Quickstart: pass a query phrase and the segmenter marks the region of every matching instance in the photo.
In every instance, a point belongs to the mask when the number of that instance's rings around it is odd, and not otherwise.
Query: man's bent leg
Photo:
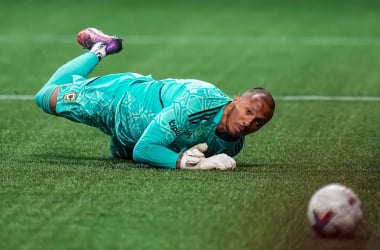
[[[46,84],[53,84],[58,85],[62,84],[71,83],[73,75],[77,75],[81,76],[85,78],[89,75],[99,62],[98,58],[94,52],[88,52],[75,58],[61,66],[52,76]]]
[[[69,84],[73,82],[73,75],[78,75],[86,78],[89,74],[96,66],[99,62],[99,60],[95,53],[91,52],[88,52],[70,61],[62,66],[56,71],[45,85],[41,89],[35,96],[35,101],[39,107],[49,114],[55,114],[55,106],[53,111],[51,105],[56,103],[56,98],[59,91],[58,86],[65,84]]]
[[[38,106],[39,107],[44,111],[47,113],[51,114],[55,114],[52,111],[50,104],[50,100],[53,93],[57,87],[57,85],[51,85],[47,86],[44,86],[35,96],[35,101]]]

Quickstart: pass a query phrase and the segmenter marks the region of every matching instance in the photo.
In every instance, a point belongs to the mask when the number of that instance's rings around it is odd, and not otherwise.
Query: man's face
[[[245,136],[258,130],[270,120],[273,114],[273,110],[270,105],[271,100],[269,100],[267,96],[259,93],[247,95],[238,96],[230,103],[231,107],[227,114],[226,122],[226,126],[227,132],[230,136],[235,137]]]

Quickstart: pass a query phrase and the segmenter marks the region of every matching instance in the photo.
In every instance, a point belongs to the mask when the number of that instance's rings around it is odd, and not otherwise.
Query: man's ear
[[[241,96],[239,93],[232,101],[234,103],[238,101],[239,99],[240,101]]]

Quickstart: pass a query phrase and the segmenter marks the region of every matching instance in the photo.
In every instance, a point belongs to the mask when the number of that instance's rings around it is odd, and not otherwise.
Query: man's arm
[[[133,154],[133,158],[135,161],[158,167],[184,169],[199,169],[204,170],[215,169],[224,170],[236,168],[236,163],[234,159],[226,154],[219,154],[206,158],[204,154],[207,149],[207,144],[203,143],[195,145],[183,152],[177,153],[168,148],[168,147],[175,139],[178,133],[180,133],[183,129],[183,123],[179,122],[178,126],[176,125],[178,122],[173,122],[175,113],[173,109],[168,109],[157,116],[149,125],[134,148]],[[175,125],[176,129],[173,129],[173,124]]]
[[[175,152],[169,148],[169,144],[173,143],[179,133],[181,133],[186,122],[187,117],[178,117],[178,105],[173,105],[166,108],[154,118],[152,122],[148,126],[136,144],[133,151],[133,158],[135,161],[144,163],[156,167],[173,168],[173,169],[177,167],[177,163],[180,153]]]
[[[180,162],[182,158],[181,152],[175,152],[169,148],[177,138],[177,137],[185,132],[189,125],[191,114],[196,114],[211,109],[219,108],[230,100],[229,98],[219,93],[215,94],[218,98],[209,98],[210,92],[209,87],[206,90],[198,92],[194,90],[190,93],[187,93],[169,106],[165,107],[149,124],[135,145],[133,153],[133,158],[135,161],[144,163],[152,166],[170,168],[176,168],[181,166]],[[180,150],[188,149],[196,144],[205,142],[194,139],[192,145],[181,145],[179,149]],[[216,159],[221,159],[220,157]]]

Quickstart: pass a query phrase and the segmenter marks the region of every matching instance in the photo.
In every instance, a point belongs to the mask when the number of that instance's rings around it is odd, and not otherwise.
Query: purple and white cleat
[[[95,28],[87,28],[80,31],[77,36],[77,40],[79,44],[83,46],[83,48],[90,50],[94,52],[102,58],[107,55],[115,54],[122,50],[122,39],[115,36],[111,36],[103,33],[102,31]],[[97,52],[100,49],[104,51]]]

